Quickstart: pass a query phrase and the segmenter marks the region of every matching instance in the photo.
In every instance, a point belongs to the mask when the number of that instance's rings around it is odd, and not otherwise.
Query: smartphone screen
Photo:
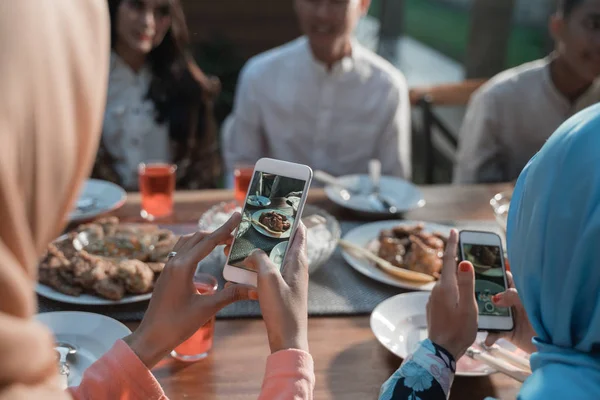
[[[276,265],[281,268],[293,230],[297,227],[298,209],[303,197],[306,181],[270,173],[255,171],[242,213],[242,221],[236,233],[235,239],[230,252],[228,264],[243,269],[247,269],[243,261],[256,249],[262,249]]]
[[[473,264],[475,271],[475,287],[476,297],[479,309],[479,315],[509,317],[510,315],[508,308],[500,308],[495,306],[492,300],[493,296],[506,290],[505,283],[503,263],[504,258],[500,246],[464,243],[462,246],[465,261],[469,261]]]

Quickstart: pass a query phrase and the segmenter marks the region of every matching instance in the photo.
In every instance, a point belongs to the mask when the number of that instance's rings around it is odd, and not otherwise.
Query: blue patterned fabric
[[[455,360],[446,350],[427,339],[420,344],[416,351],[405,359],[402,365],[384,384],[381,389],[379,400],[405,399],[412,400],[438,400],[447,398],[453,381],[456,368]]]

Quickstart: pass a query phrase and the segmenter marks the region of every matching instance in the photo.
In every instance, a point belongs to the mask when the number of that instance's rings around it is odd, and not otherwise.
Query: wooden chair
[[[487,81],[482,79],[468,80],[459,83],[445,84],[428,87],[415,87],[410,90],[410,99],[412,107],[419,107],[422,112],[422,123],[420,128],[421,132],[414,132],[421,134],[424,142],[422,155],[425,167],[425,184],[434,184],[435,154],[435,147],[433,141],[434,128],[438,133],[456,149],[458,146],[458,135],[453,134],[434,111],[434,107],[439,106],[463,106],[467,105],[473,93]]]

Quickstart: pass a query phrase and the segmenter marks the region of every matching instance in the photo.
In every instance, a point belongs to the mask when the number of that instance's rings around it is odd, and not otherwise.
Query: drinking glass
[[[202,359],[208,356],[213,344],[215,317],[213,316],[210,320],[188,339],[177,347],[171,352],[171,356],[178,360],[185,362],[194,362]],[[208,274],[200,273],[195,275],[194,280],[194,284],[199,294],[204,295],[212,295],[218,290],[218,284],[217,279]]]
[[[151,221],[171,215],[173,211],[173,197],[175,189],[175,179],[176,165],[164,163],[141,163],[138,168],[139,180],[139,184],[141,195],[141,216],[145,219]]]
[[[254,168],[253,166],[237,166],[234,171],[234,193],[235,199],[239,205],[243,205],[253,176]]]

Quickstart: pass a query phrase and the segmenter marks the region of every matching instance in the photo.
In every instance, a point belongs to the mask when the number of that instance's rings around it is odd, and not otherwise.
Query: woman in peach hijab
[[[211,235],[200,233],[182,239],[176,246],[177,255],[168,263],[156,286],[148,311],[136,332],[115,344],[112,350],[87,370],[80,387],[64,392],[58,387],[56,354],[53,348],[54,340],[50,332],[33,319],[37,306],[34,291],[37,274],[37,262],[48,243],[59,234],[81,184],[90,171],[98,144],[105,101],[109,59],[109,21],[106,0],[41,1],[37,0],[0,1],[0,85],[2,96],[0,103],[0,400],[15,399],[93,398],[98,399],[166,399],[162,389],[149,370],[173,348],[186,339],[221,308],[237,300],[259,299],[266,324],[272,353],[269,357],[261,398],[311,398],[314,385],[313,363],[308,350],[306,335],[307,273],[305,251],[305,234],[303,228],[291,247],[291,258],[282,276],[263,254],[255,254],[250,262],[259,272],[259,288],[233,285],[213,296],[197,296],[191,280],[196,264],[219,244],[227,244],[241,216],[236,215],[220,230]]]

